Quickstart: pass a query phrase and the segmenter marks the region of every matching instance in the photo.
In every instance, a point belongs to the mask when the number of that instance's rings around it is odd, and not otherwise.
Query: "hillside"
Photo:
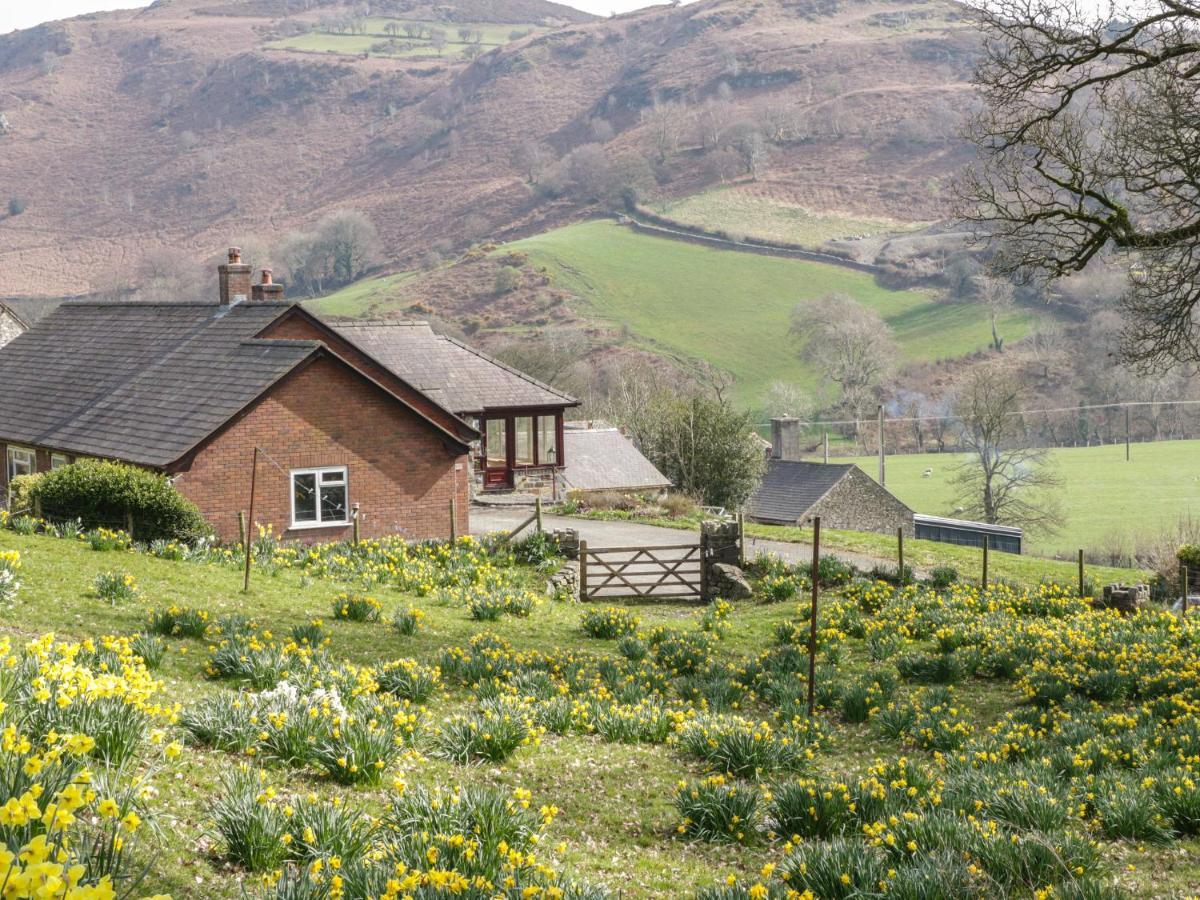
[[[207,258],[232,241],[262,247],[338,208],[358,208],[376,223],[389,267],[403,271],[438,244],[528,236],[579,218],[594,209],[588,196],[536,194],[512,160],[522,143],[539,140],[558,157],[591,143],[612,157],[637,153],[653,165],[654,194],[666,199],[689,196],[727,180],[732,151],[719,140],[708,147],[705,134],[728,135],[747,122],[772,133],[757,178],[763,189],[812,210],[913,222],[944,215],[944,185],[970,152],[951,135],[969,101],[975,41],[959,7],[940,0],[838,2],[715,0],[598,20],[540,0],[514,2],[380,3],[363,23],[338,3],[291,4],[274,1],[161,0],[145,10],[86,16],[6,36],[0,43],[0,204],[16,212],[0,218],[0,292],[55,297],[137,282],[139,267],[172,249]],[[656,103],[677,103],[688,118],[664,153],[652,112]],[[417,23],[444,36],[408,37],[403,25]]]
[[[991,337],[986,313],[976,302],[945,302],[932,292],[892,290],[879,286],[870,275],[829,264],[710,248],[638,233],[609,221],[597,220],[569,226],[502,246],[487,262],[460,264],[442,272],[399,275],[362,282],[312,304],[317,311],[328,315],[433,317],[448,322],[499,330],[478,337],[498,344],[510,338],[515,328],[499,328],[502,321],[520,321],[526,331],[584,329],[594,345],[633,348],[680,363],[685,370],[701,359],[735,376],[735,399],[751,408],[759,408],[771,383],[780,380],[811,390],[819,389],[818,372],[798,358],[788,325],[794,307],[832,292],[847,293],[885,318],[902,350],[904,363],[947,361],[985,349]],[[523,253],[523,289],[497,298],[491,281],[497,260],[513,258]],[[1026,335],[1042,314],[1016,307],[999,320],[1000,331],[1015,341]]]

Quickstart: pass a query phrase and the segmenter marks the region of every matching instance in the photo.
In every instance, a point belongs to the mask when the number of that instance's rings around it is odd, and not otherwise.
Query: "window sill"
[[[302,530],[308,530],[338,528],[347,527],[352,523],[348,520],[332,522],[300,523],[293,522],[287,530],[291,531]]]

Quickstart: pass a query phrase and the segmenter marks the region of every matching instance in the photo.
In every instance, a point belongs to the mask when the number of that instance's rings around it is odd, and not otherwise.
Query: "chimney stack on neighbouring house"
[[[242,262],[240,247],[231,247],[228,251],[228,262],[218,265],[219,279],[220,304],[225,306],[249,300],[251,292],[251,266]]]
[[[252,286],[251,293],[253,302],[274,301],[282,301],[284,297],[284,285],[273,282],[273,270],[265,267],[261,271],[261,282]]]
[[[791,416],[771,418],[771,432],[772,458],[782,460],[799,461],[801,457],[801,421]]]

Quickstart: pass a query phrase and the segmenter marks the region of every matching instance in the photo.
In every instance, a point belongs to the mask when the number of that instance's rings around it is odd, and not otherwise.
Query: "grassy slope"
[[[1079,548],[1108,548],[1114,535],[1121,535],[1127,548],[1170,529],[1200,507],[1200,478],[1195,463],[1200,441],[1170,441],[1133,445],[1131,462],[1125,462],[1124,445],[1054,449],[1048,453],[1065,485],[1059,493],[1065,515],[1063,529],[1056,536],[1035,536],[1028,546],[1037,552],[1070,554]],[[917,511],[932,514],[953,514],[955,491],[950,482],[961,457],[954,454],[913,454],[888,457],[887,466],[888,488]],[[872,478],[878,475],[875,459],[847,458],[838,462],[857,462]],[[929,478],[922,476],[925,469],[934,470]]]
[[[344,317],[361,318],[370,316],[375,312],[378,304],[385,303],[392,298],[397,288],[411,277],[411,272],[399,274],[363,279],[335,292],[313,300],[307,301],[306,306],[316,314]]]
[[[664,214],[679,222],[712,230],[718,228],[749,237],[772,241],[782,241],[818,247],[830,240],[855,235],[878,234],[897,231],[907,227],[891,220],[880,218],[853,217],[811,212],[797,205],[751,192],[741,185],[729,185],[707,191],[666,204],[661,210]]]
[[[988,324],[979,307],[969,304],[942,305],[923,293],[881,289],[870,276],[831,265],[706,248],[672,240],[641,235],[607,221],[593,221],[555,230],[507,246],[529,252],[532,262],[550,267],[557,283],[581,297],[595,316],[629,327],[635,341],[656,350],[687,359],[703,359],[734,374],[738,400],[754,408],[772,382],[780,379],[816,389],[819,379],[816,372],[798,360],[788,330],[790,313],[797,304],[835,291],[847,293],[884,316],[893,329],[906,360],[930,360],[957,356],[985,347],[989,340]],[[1027,312],[1015,311],[1000,325],[1013,341],[1026,334],[1034,318]]]
[[[325,618],[332,635],[331,654],[369,664],[402,656],[432,662],[444,646],[464,645],[471,635],[487,628],[523,649],[570,648],[611,654],[613,643],[586,639],[578,629],[579,607],[545,603],[529,621],[508,619],[486,624],[470,621],[464,610],[415,601],[427,614],[427,628],[413,637],[400,637],[385,625],[329,622],[329,603],[341,586],[324,580],[307,581],[287,570],[275,576],[256,574],[250,594],[240,594],[241,573],[236,568],[161,560],[135,553],[95,553],[81,543],[0,531],[0,550],[20,549],[24,585],[15,607],[5,612],[0,631],[20,640],[54,629],[64,639],[134,631],[140,627],[146,609],[174,602],[210,609],[214,617],[235,610],[269,623],[277,634],[315,616]],[[549,838],[569,842],[564,860],[580,877],[600,881],[632,898],[681,898],[732,873],[750,879],[766,861],[778,861],[778,846],[741,847],[684,842],[671,837],[676,815],[671,800],[678,779],[702,773],[698,765],[666,747],[615,745],[586,737],[548,738],[538,747],[520,751],[502,765],[460,767],[429,759],[403,763],[408,783],[477,784],[531,789],[536,802],[552,802],[562,809]],[[148,862],[145,891],[170,891],[178,898],[238,897],[244,873],[219,859],[220,844],[211,834],[208,812],[219,775],[239,757],[233,755],[192,748],[158,775],[164,846]],[[1188,840],[1145,855],[1119,843],[1103,843],[1104,852],[1123,883],[1137,895],[1182,889],[1200,876],[1188,852],[1197,846]],[[757,653],[771,643],[775,625],[795,615],[795,604],[758,605],[742,603],[732,613],[730,635],[719,645],[718,656],[729,661]],[[901,752],[867,726],[847,725],[829,718],[829,744],[818,754],[817,767],[830,774]],[[184,703],[231,687],[203,679],[204,645],[196,640],[174,639],[160,673],[170,696]],[[1014,686],[1005,682],[975,681],[961,685],[958,696],[978,728],[985,727],[1018,701]],[[269,777],[284,792],[339,794],[368,811],[379,809],[381,791],[337,788],[303,770],[273,767]],[[91,595],[89,584],[99,570],[125,570],[136,576],[147,602],[114,609]],[[663,622],[686,628],[696,615],[695,605],[659,603],[636,608],[646,628]],[[466,698],[454,692],[431,702],[435,721]],[[379,593],[387,613],[412,599],[386,588]],[[858,650],[844,656],[842,666],[857,668]],[[1138,869],[1125,872],[1125,862],[1137,862]]]
[[[420,23],[429,27],[442,29],[445,33],[446,47],[439,55],[428,38],[410,38],[403,32],[402,27],[409,20],[372,17],[367,20],[367,34],[340,34],[317,31],[278,40],[265,45],[271,49],[284,49],[311,52],[337,52],[355,54],[367,53],[371,47],[393,38],[383,30],[390,21],[401,26],[401,32],[393,37],[401,45],[414,44],[419,45],[388,56],[421,56],[458,55],[467,44],[459,38],[458,29],[464,27],[479,31],[482,35],[479,45],[487,49],[507,43],[513,30],[528,30],[533,26],[502,25],[482,23]]]

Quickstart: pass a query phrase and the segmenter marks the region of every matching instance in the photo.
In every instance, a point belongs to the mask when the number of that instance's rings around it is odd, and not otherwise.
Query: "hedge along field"
[[[1188,520],[1200,502],[1200,475],[1195,466],[1200,441],[1165,441],[1132,444],[1130,461],[1126,463],[1124,444],[1048,450],[1048,457],[1064,483],[1057,495],[1065,512],[1062,530],[1054,535],[1035,535],[1026,543],[1029,551],[1046,555],[1060,553],[1070,558],[1078,548],[1106,551],[1113,547],[1128,552],[1135,549],[1140,539],[1154,539],[1164,532],[1174,534],[1181,520]],[[963,454],[898,454],[887,458],[887,487],[915,511],[935,515],[954,515],[955,489],[951,482]],[[876,459],[845,457],[834,461],[857,464],[868,474],[877,479],[878,471]],[[926,469],[932,469],[931,477],[923,477]]]
[[[892,587],[859,579],[830,557],[821,568],[829,587],[819,616],[818,716],[804,717],[807,573],[764,561],[754,571],[756,597],[738,604],[577,605],[541,595],[543,576],[559,564],[536,543],[519,547],[520,560],[471,540],[427,548],[387,542],[293,551],[263,539],[250,594],[241,595],[239,559],[227,551],[159,543],[148,553],[109,533],[55,539],[20,521],[0,530],[0,554],[15,555],[20,586],[0,619],[15,652],[50,629],[61,642],[109,633],[129,635],[174,708],[140,753],[155,758],[144,818],[161,829],[161,851],[136,850],[150,870],[134,895],[294,897],[363,896],[643,897],[932,896],[1184,896],[1200,887],[1194,834],[1200,827],[1198,626],[1155,609],[1121,620],[1050,587],[981,592],[966,585]],[[131,576],[137,596],[114,604],[95,595],[95,575],[109,571]],[[24,840],[0,821],[5,841]],[[82,657],[86,667],[120,660]]]
[[[737,402],[751,408],[759,407],[770,384],[778,380],[816,388],[819,374],[800,361],[789,331],[791,311],[798,303],[841,291],[880,313],[892,328],[906,362],[958,357],[986,347],[991,339],[987,316],[976,303],[939,303],[929,294],[880,288],[870,275],[827,264],[711,248],[637,233],[615,223],[597,220],[569,226],[506,245],[499,253],[522,249],[535,265],[549,266],[556,284],[575,293],[595,316],[629,329],[635,342],[685,360],[703,360],[735,375]],[[1017,309],[1001,318],[1001,333],[1015,341],[1027,334],[1037,317]]]

